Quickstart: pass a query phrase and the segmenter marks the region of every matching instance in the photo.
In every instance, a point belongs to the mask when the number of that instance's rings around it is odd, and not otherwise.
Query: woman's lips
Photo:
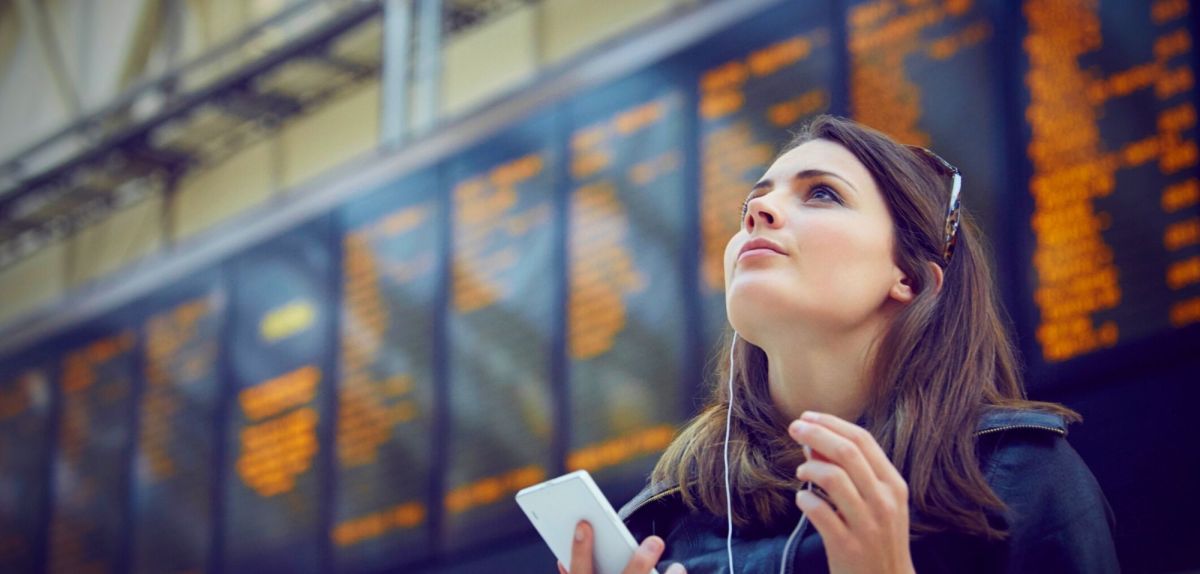
[[[760,248],[743,251],[738,258],[739,261],[750,258],[766,256],[776,256],[783,255],[775,251],[764,248]]]
[[[744,244],[739,252],[738,260],[751,257],[778,255],[787,255],[781,246],[773,241],[760,237],[749,240]]]

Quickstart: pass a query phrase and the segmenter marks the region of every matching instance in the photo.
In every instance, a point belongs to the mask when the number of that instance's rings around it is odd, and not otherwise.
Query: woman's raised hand
[[[796,477],[802,481],[810,481],[825,490],[834,507],[813,492],[801,489],[797,494],[796,503],[820,533],[825,547],[830,572],[836,574],[865,573],[914,573],[909,546],[908,488],[906,482],[884,453],[871,434],[861,427],[833,415],[809,411],[788,427],[789,435],[799,443],[810,447],[815,453],[813,457],[797,467]]]
[[[559,574],[593,574],[594,567],[593,560],[593,532],[589,523],[581,520],[577,525],[573,539],[570,568],[568,572],[561,562],[557,562]],[[648,574],[656,565],[665,548],[665,542],[658,536],[650,536],[643,540],[623,570],[621,574]],[[681,564],[676,563],[671,565],[664,574],[686,574],[685,570]]]

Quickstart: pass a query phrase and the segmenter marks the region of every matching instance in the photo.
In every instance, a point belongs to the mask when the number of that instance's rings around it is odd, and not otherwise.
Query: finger
[[[822,425],[851,440],[859,446],[868,463],[880,480],[895,486],[906,485],[904,479],[870,432],[859,426],[831,414],[809,411],[802,414],[801,419],[810,422]]]
[[[686,570],[681,563],[672,563],[668,568],[664,574],[686,574]]]
[[[632,557],[623,570],[621,574],[646,574],[655,567],[665,548],[665,543],[659,536],[648,536],[635,551]]]
[[[856,443],[824,426],[800,420],[789,425],[789,432],[793,439],[812,448],[815,452],[819,452],[832,463],[842,468],[850,479],[856,491],[856,497],[871,503],[877,504],[881,501],[880,480],[867,461],[860,448]]]
[[[796,497],[796,504],[808,519],[820,533],[823,539],[829,544],[841,544],[849,535],[849,530],[843,522],[828,504],[813,493],[805,490],[799,490]]]
[[[557,569],[558,567],[559,574],[569,574],[569,573],[564,567],[561,561],[556,561]]]
[[[819,486],[826,492],[836,508],[835,515],[840,514],[839,521],[843,521],[853,530],[870,518],[870,513],[866,503],[859,494],[844,469],[832,463],[823,462],[813,460],[800,465],[797,470],[797,478],[804,481],[810,481]]]
[[[570,574],[592,574],[593,568],[593,534],[590,525],[587,521],[580,521],[577,525],[573,539],[571,555]]]

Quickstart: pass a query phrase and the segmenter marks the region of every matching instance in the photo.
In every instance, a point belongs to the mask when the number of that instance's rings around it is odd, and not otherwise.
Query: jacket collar
[[[622,506],[618,512],[618,516],[622,521],[626,520],[638,509],[654,500],[667,497],[679,489],[678,485],[673,481],[652,483],[643,488],[635,497]]]
[[[976,436],[1015,429],[1043,430],[1065,436],[1067,432],[1067,424],[1061,415],[1049,412],[1031,410],[1003,409],[993,407],[985,411],[976,426]],[[669,496],[680,487],[673,481],[668,481],[649,484],[631,500],[622,506],[618,514],[622,520],[628,519],[637,509],[652,501]],[[860,425],[864,422],[860,420]]]

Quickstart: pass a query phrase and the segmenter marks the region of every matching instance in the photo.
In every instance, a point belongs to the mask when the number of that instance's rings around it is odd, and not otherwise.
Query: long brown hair
[[[965,206],[961,210],[957,242],[949,262],[942,261],[945,216],[951,187],[932,159],[896,142],[880,132],[842,118],[824,115],[814,118],[780,153],[819,138],[843,145],[867,168],[881,191],[894,222],[894,259],[910,280],[916,297],[897,314],[877,344],[869,371],[872,389],[861,421],[908,483],[914,536],[948,530],[989,538],[1004,538],[1005,532],[988,520],[988,512],[1007,510],[978,469],[975,427],[985,409],[1034,409],[1061,414],[1070,422],[1082,420],[1076,412],[1057,404],[1026,400],[1018,360],[995,290],[983,238]],[[725,516],[724,482],[696,477],[723,477],[723,453],[726,413],[731,399],[726,385],[730,352],[734,360],[734,400],[729,443],[730,472],[735,524],[771,527],[794,515],[795,467],[805,460],[799,446],[785,433],[788,422],[769,399],[767,357],[761,349],[739,338],[730,345],[728,335],[709,402],[670,444],[654,468],[651,480],[679,483],[686,507]],[[942,290],[938,291],[929,260],[945,266]],[[968,185],[964,203],[970,202]]]

